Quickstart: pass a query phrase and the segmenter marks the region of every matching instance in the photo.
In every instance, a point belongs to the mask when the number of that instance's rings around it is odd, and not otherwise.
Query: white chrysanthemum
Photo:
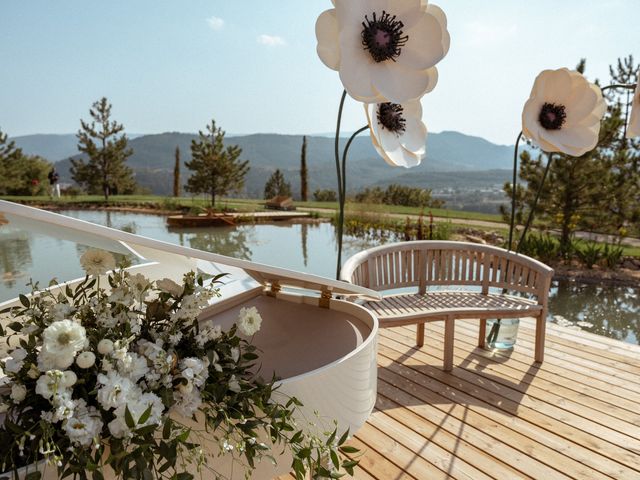
[[[21,384],[13,383],[11,390],[10,397],[16,404],[22,402],[26,398],[27,390],[25,386]]]
[[[82,267],[88,275],[102,275],[111,270],[115,269],[116,265],[115,259],[111,253],[103,250],[93,249],[89,249],[81,256],[80,261]]]
[[[632,138],[640,136],[640,79],[635,90],[631,110],[630,118],[626,133],[627,138]],[[639,76],[640,78],[640,71]]]
[[[85,369],[91,368],[95,363],[96,357],[94,353],[90,351],[84,351],[78,355],[77,360],[76,358],[76,363],[80,368]]]
[[[331,69],[339,71],[340,78],[346,90],[354,99],[367,103],[377,103],[388,102],[401,103],[420,97],[434,88],[439,75],[435,66],[448,52],[450,41],[445,14],[438,6],[428,4],[427,0],[334,0],[335,8],[322,13],[316,21],[317,52],[323,63]]]
[[[156,283],[157,288],[164,292],[168,293],[175,297],[179,297],[183,292],[183,287],[179,285],[171,279],[167,278],[160,279]]]
[[[139,388],[129,379],[119,374],[116,371],[112,370],[104,374],[99,374],[97,378],[98,385],[102,385],[98,388],[97,395],[97,399],[101,406],[106,410],[119,407],[126,404],[132,398],[138,397],[141,393]]]
[[[21,348],[17,348],[11,353],[11,357],[6,360],[5,363],[4,371],[8,373],[17,373],[23,368],[25,358],[26,358],[28,353],[25,349]]]
[[[261,329],[262,318],[258,311],[256,307],[244,307],[240,309],[237,324],[238,328],[240,332],[247,336],[252,336]]]
[[[114,347],[113,342],[112,340],[108,339],[103,339],[98,342],[97,348],[98,352],[103,355],[106,355],[112,352]]]
[[[422,107],[419,100],[415,100],[402,104],[386,103],[365,105],[373,146],[386,163],[392,166],[401,166],[407,168],[419,165],[426,151],[427,128],[422,120]]]
[[[587,81],[585,77],[578,72],[563,68],[556,70],[545,70],[538,75],[534,83],[529,100],[525,104],[522,115],[522,131],[526,137],[536,142],[544,152],[558,152],[577,157],[589,152],[597,145],[601,120],[606,110],[606,105],[599,87]]]
[[[66,421],[63,427],[72,444],[80,446],[87,447],[94,443],[98,443],[103,424],[100,414],[95,407],[87,407],[86,402],[80,398],[77,403],[73,416]]]

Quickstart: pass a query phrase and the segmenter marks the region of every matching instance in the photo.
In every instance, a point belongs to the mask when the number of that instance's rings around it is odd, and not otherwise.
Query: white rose
[[[22,348],[16,348],[11,354],[11,358],[7,359],[5,363],[5,372],[14,373],[18,373],[22,368],[24,364],[24,360],[27,355],[27,351]]]
[[[113,342],[109,339],[103,339],[98,343],[97,348],[98,352],[103,355],[106,355],[112,352],[114,347]]]
[[[10,396],[14,403],[19,403],[26,398],[27,390],[25,386],[20,384],[13,384]]]
[[[64,387],[70,387],[74,385],[77,381],[77,375],[72,371],[68,370],[63,372],[63,376],[61,382]]]
[[[240,311],[237,325],[240,332],[247,336],[251,336],[260,330],[262,319],[256,307],[251,307],[247,308],[243,307]]]
[[[95,363],[95,353],[87,351],[79,354],[76,360],[77,365],[81,368],[86,369],[91,368]]]

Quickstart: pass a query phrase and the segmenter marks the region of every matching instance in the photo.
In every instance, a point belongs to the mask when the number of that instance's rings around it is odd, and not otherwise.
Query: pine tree
[[[180,175],[180,152],[179,147],[176,147],[175,154],[175,162],[173,176],[173,197],[180,197],[181,192]]]
[[[19,162],[23,155],[22,150],[16,147],[14,141],[8,142],[8,135],[0,130],[0,194],[5,195],[17,187],[19,187]]]
[[[303,136],[303,140],[301,154],[301,168],[300,172],[301,178],[301,200],[305,203],[308,199],[308,174],[306,158],[307,145],[307,141],[306,136]]]
[[[92,105],[89,111],[92,121],[88,123],[81,119],[81,129],[77,132],[78,144],[78,150],[88,156],[87,163],[82,159],[71,159],[71,173],[74,181],[93,194],[101,192],[107,201],[112,193],[132,193],[136,186],[132,171],[125,163],[127,159],[134,152],[128,146],[128,140],[125,134],[123,125],[111,120],[111,110],[112,106],[104,96]]]
[[[225,133],[221,128],[217,128],[214,119],[206,128],[207,132],[199,131],[199,140],[191,140],[192,161],[184,163],[186,167],[193,172],[187,181],[186,190],[192,193],[205,193],[210,195],[212,207],[215,207],[215,197],[238,191],[244,187],[244,179],[249,169],[248,161],[240,161],[239,158],[242,152],[241,148],[235,145],[224,147],[224,137]]]
[[[265,185],[264,194],[264,199],[270,199],[274,197],[278,196],[291,197],[291,187],[289,183],[285,181],[284,176],[280,170],[276,168],[276,171],[270,176]]]

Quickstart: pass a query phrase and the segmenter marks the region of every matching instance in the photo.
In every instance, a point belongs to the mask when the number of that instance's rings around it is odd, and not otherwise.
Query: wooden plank
[[[393,451],[383,449],[384,455],[370,445],[381,443],[375,439],[368,443],[363,442],[360,438],[366,431],[354,437],[349,440],[348,444],[359,449],[362,455],[358,457],[360,461],[358,469],[364,471],[377,480],[389,479],[406,480],[422,480],[408,474],[401,468],[387,458],[393,457]]]
[[[610,376],[596,377],[591,370],[566,362],[557,362],[553,359],[547,359],[541,367],[534,370],[538,376],[548,374],[554,382],[561,383],[568,388],[581,392],[588,386],[590,394],[598,396],[605,395],[609,398],[613,398],[621,407],[637,411],[637,404],[629,405],[628,400],[638,394],[626,388],[628,383]],[[514,360],[514,365],[520,365],[526,369],[532,369],[531,354],[524,348],[521,342],[516,345],[516,350],[506,353],[501,353],[497,351],[486,353],[498,361],[503,362],[509,360]],[[462,341],[471,342],[467,337],[473,338],[475,327],[464,321],[458,321],[456,330],[459,336],[463,334]],[[435,323],[432,328],[442,330],[442,326]]]
[[[543,450],[535,459],[556,465],[558,469],[576,473],[576,478],[597,478],[588,468],[617,479],[637,479],[640,472],[627,464],[637,465],[637,456],[621,449],[611,448],[607,444],[568,426],[548,418],[534,411],[519,412],[517,407],[508,414],[501,406],[501,400],[487,399],[467,393],[467,389],[474,390],[472,386],[459,382],[450,374],[446,374],[438,368],[421,363],[419,367],[403,364],[381,352],[379,356],[379,377],[397,387],[410,382],[416,385],[409,385],[411,395],[418,395],[423,402],[437,406],[442,406],[450,416],[458,414],[465,420],[465,424],[473,423],[477,420],[476,414],[489,419],[507,429],[483,426],[484,431],[500,440],[506,434],[512,435],[519,434],[528,437],[536,443],[533,447],[521,438],[516,442],[508,442],[515,448],[524,448],[528,455]],[[407,357],[407,361],[412,361],[412,357]],[[445,398],[432,397],[433,394]],[[547,450],[541,448],[546,445]]]
[[[470,356],[467,349],[458,348],[458,341],[454,349],[456,363],[464,365],[464,371],[471,375],[483,377],[493,383],[497,383],[537,399],[582,416],[604,426],[630,436],[636,439],[640,439],[640,414],[619,408],[616,404],[609,403],[596,398],[586,396],[565,388],[562,383],[556,384],[543,379],[539,379],[534,375],[514,369],[507,364],[494,362],[473,352]],[[388,331],[385,336],[406,346],[406,337],[401,334]],[[437,349],[443,347],[443,341],[440,335],[432,334],[430,344]],[[524,380],[523,376],[529,376],[528,380]],[[478,368],[472,370],[473,365]],[[640,402],[640,396],[636,399]]]
[[[454,353],[458,364],[464,364],[465,368],[474,368],[477,373],[481,375],[486,372],[495,373],[494,377],[500,381],[501,376],[507,381],[518,381],[525,389],[527,385],[535,385],[541,388],[555,393],[563,397],[624,420],[636,426],[640,426],[640,413],[638,413],[638,403],[628,397],[624,398],[613,394],[605,390],[599,390],[581,382],[585,381],[590,383],[588,378],[575,378],[570,383],[566,379],[544,369],[531,368],[531,362],[520,361],[518,356],[513,352],[508,362],[497,361],[493,352],[481,349],[475,349],[472,339],[458,331],[456,336]],[[436,351],[443,346],[442,330],[430,327],[429,335],[431,344]],[[400,341],[406,338],[404,331],[399,332],[400,328],[385,331],[388,337]]]
[[[393,438],[421,458],[444,471],[450,478],[473,480],[493,479],[480,470],[460,459],[455,449],[457,440],[453,435],[449,435],[449,446],[453,446],[452,450],[443,449],[433,438],[438,434],[437,426],[433,426],[432,432],[433,436],[427,437],[422,436],[401,422],[396,420],[394,416],[385,414],[384,410],[394,410],[398,405],[382,396],[378,396],[378,404],[381,410],[375,410],[368,423]],[[512,469],[503,470],[513,473]]]

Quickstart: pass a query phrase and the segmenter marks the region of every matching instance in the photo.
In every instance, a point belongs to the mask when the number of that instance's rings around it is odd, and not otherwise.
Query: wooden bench
[[[486,319],[492,318],[536,317],[535,362],[543,362],[548,295],[554,270],[537,260],[496,247],[463,242],[445,241],[413,241],[385,245],[360,252],[347,260],[341,272],[342,280],[378,291],[404,290],[400,293],[388,292],[381,301],[367,301],[363,305],[377,315],[381,328],[417,324],[417,346],[423,346],[425,322],[441,320],[445,321],[444,371],[452,370],[453,355],[454,323],[456,319],[480,319],[478,346],[485,347]],[[430,287],[445,287],[433,291]],[[462,287],[466,290],[454,289],[448,287]]]

